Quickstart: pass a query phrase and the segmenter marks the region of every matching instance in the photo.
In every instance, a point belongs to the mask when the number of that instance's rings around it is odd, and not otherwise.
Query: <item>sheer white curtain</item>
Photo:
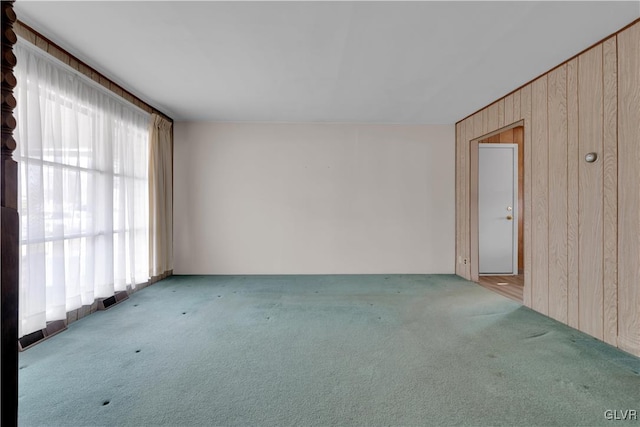
[[[14,92],[17,99],[16,159],[19,165],[19,208],[21,225],[20,250],[20,336],[44,328],[47,321],[65,319],[67,312],[93,303],[96,298],[112,296],[115,292],[148,280],[149,272],[148,162],[149,114],[119,98],[26,42],[20,40],[15,48],[18,64],[15,71],[18,83]]]

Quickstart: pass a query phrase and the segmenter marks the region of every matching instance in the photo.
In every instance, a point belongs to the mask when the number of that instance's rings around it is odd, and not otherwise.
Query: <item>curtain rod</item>
[[[154,113],[163,117],[173,123],[173,119],[133,94],[108,78],[91,66],[74,56],[54,42],[18,19],[13,27],[17,35],[48,54],[68,65],[80,73],[86,76],[112,92],[130,102],[139,108],[151,114]]]

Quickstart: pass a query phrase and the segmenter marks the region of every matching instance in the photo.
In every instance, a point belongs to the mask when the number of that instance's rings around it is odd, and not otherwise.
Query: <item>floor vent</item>
[[[46,328],[21,337],[18,341],[19,347],[19,351],[23,351],[65,330],[66,330],[66,322],[63,320],[54,321],[48,322]]]
[[[129,298],[127,291],[121,291],[110,297],[98,300],[98,310],[105,310]]]

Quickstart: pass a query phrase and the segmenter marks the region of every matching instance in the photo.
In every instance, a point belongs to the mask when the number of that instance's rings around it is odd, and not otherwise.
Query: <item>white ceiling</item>
[[[177,120],[288,122],[337,122],[450,124],[479,109],[640,17],[640,2],[549,2],[399,2],[391,1],[369,2],[155,2],[35,1],[19,0],[15,6],[18,18],[160,110]]]

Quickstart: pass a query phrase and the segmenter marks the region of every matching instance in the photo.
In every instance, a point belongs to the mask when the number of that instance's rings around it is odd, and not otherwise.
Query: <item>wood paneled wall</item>
[[[618,281],[617,285],[618,295],[618,345],[625,350],[640,356],[640,199],[640,70],[640,23],[620,33],[617,38],[618,102],[617,107],[618,129],[618,197],[617,201],[618,211]]]
[[[640,357],[640,206],[640,25],[637,21],[631,25],[505,97],[456,124],[456,274],[476,281],[477,262],[476,233],[472,192],[477,178],[477,168],[473,151],[479,141],[503,127],[511,127],[518,121],[524,122],[524,305]],[[596,152],[598,157],[594,163],[586,163],[585,154]]]

